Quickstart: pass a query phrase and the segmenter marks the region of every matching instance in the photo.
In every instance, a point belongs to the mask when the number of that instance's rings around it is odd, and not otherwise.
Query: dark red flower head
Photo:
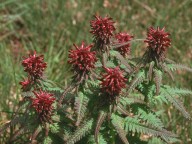
[[[94,15],[95,19],[90,22],[90,25],[92,30],[90,31],[94,36],[96,43],[101,43],[98,45],[108,44],[110,43],[109,38],[113,36],[113,31],[115,31],[114,23],[116,23],[111,19],[113,18],[107,17],[102,18],[102,17]]]
[[[35,50],[33,55],[29,55],[29,57],[24,59],[22,62],[23,68],[24,66],[24,71],[28,73],[29,75],[30,76],[35,79],[37,79],[41,77],[42,77],[43,73],[43,72],[47,66],[47,65],[44,61],[43,55],[38,56],[37,57],[36,52]]]
[[[30,90],[30,87],[33,82],[32,82],[28,79],[30,78],[26,79],[23,81],[19,82],[20,85],[22,85],[22,89],[23,91],[27,91]]]
[[[118,44],[122,45],[124,45],[119,47],[118,46],[117,51],[121,52],[119,53],[124,56],[125,58],[125,56],[130,54],[130,43],[128,43],[132,40],[133,36],[132,36],[127,33],[119,33],[115,35],[115,37],[117,40]],[[127,43],[125,46],[124,43]]]
[[[71,65],[72,64],[74,70],[78,73],[86,72],[86,73],[90,71],[91,69],[95,67],[94,65],[97,60],[95,55],[97,54],[93,51],[92,53],[90,50],[91,49],[93,45],[91,45],[85,46],[85,44],[83,41],[80,47],[79,47],[74,44],[74,45],[76,49],[74,50],[70,50],[69,52],[69,56],[70,60],[68,61]]]
[[[119,95],[120,91],[121,93],[122,88],[124,88],[126,84],[127,83],[125,83],[127,79],[125,77],[124,79],[123,72],[118,68],[120,67],[115,67],[117,68],[104,68],[106,73],[102,74],[102,81],[101,85],[102,87],[102,91],[105,92],[110,95],[113,96]]]
[[[54,99],[53,94],[48,93],[41,90],[38,92],[33,91],[34,95],[35,93],[36,98],[32,98],[32,107],[35,108],[36,112],[38,115],[41,122],[49,122],[51,121],[51,117],[53,109],[53,104],[55,101],[55,97]]]
[[[164,53],[166,52],[168,47],[171,45],[171,41],[169,37],[170,34],[166,32],[165,31],[165,27],[161,29],[158,27],[156,28],[158,29],[156,29],[152,27],[151,26],[148,30],[148,32],[146,40],[143,42],[146,42],[148,44],[148,48],[153,50],[154,51],[158,54]]]

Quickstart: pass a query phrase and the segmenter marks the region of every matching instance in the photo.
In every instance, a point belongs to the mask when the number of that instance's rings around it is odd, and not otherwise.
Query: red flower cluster
[[[92,30],[90,31],[94,36],[96,43],[98,43],[98,45],[109,44],[110,42],[110,40],[109,40],[112,35],[113,37],[113,31],[115,31],[114,23],[116,23],[111,19],[113,18],[107,17],[102,18],[102,17],[94,15],[95,19],[90,22],[90,25]]]
[[[28,91],[30,89],[30,85],[34,82],[32,82],[28,79],[24,79],[26,80],[19,82],[20,85],[22,85],[22,90],[24,91]]]
[[[124,79],[123,72],[118,68],[120,67],[115,67],[117,68],[104,68],[106,72],[105,74],[102,74],[102,84],[101,82],[103,92],[105,92],[110,95],[113,96],[119,95],[120,91],[121,93],[122,88],[124,88],[126,84],[127,83],[125,83],[127,79],[125,77]]]
[[[53,96],[53,94],[47,93],[41,90],[40,89],[39,93],[38,93],[34,91],[33,93],[35,94],[36,98],[33,98],[32,101],[32,107],[35,108],[36,111],[38,115],[41,122],[49,122],[51,121],[51,117],[53,109],[52,103],[53,104],[55,102],[55,98],[51,96]]]
[[[148,32],[146,40],[143,42],[146,42],[148,44],[148,48],[151,49],[157,53],[158,55],[162,53],[166,52],[167,48],[171,45],[171,41],[169,37],[170,34],[166,32],[165,31],[165,27],[161,29],[158,26],[157,29],[155,29],[152,27],[151,26],[148,30]]]
[[[37,56],[36,57],[36,53],[35,51],[33,55],[29,55],[29,57],[24,59],[22,63],[23,67],[24,67],[24,71],[28,73],[30,77],[31,76],[33,79],[37,79],[40,78],[43,74],[43,72],[47,66],[47,65],[44,61],[43,55]]]
[[[93,45],[91,45],[85,46],[84,42],[83,41],[80,47],[79,47],[74,44],[74,45],[76,49],[77,50],[70,50],[69,52],[69,56],[70,60],[68,61],[71,65],[72,64],[74,70],[78,73],[86,72],[86,73],[90,71],[91,69],[95,67],[94,65],[97,60],[95,55],[97,54],[93,51],[93,52],[90,51]]]
[[[118,52],[119,50],[120,54],[124,56],[125,58],[125,56],[130,54],[130,43],[127,42],[130,42],[133,37],[134,36],[132,36],[127,33],[119,33],[115,35],[116,40],[117,38],[118,44],[122,45],[121,44],[124,46],[122,46],[118,47],[117,50]],[[124,43],[128,43],[125,45],[123,45]]]
[[[25,80],[20,82],[19,84],[22,85],[22,90],[24,91],[28,91],[30,90],[33,83],[37,81],[36,80],[42,77],[44,71],[47,66],[47,65],[44,61],[43,55],[38,56],[37,57],[36,52],[35,50],[33,55],[29,55],[29,57],[24,59],[22,62],[23,68],[24,66],[24,71],[28,73],[28,78]]]

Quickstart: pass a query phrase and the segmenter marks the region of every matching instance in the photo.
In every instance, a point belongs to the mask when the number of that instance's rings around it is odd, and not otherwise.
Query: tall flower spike
[[[74,45],[76,49],[74,50],[70,50],[69,53],[69,59],[68,63],[72,64],[73,68],[77,74],[87,73],[92,69],[96,67],[94,66],[96,61],[97,61],[96,56],[95,57],[96,53],[94,51],[92,52],[90,51],[93,45],[91,45],[85,46],[85,44],[83,41],[80,47],[79,47],[74,44]]]
[[[115,96],[119,95],[123,87],[124,88],[126,84],[125,82],[128,80],[125,78],[124,79],[123,72],[118,68],[120,67],[115,67],[117,68],[104,68],[106,73],[102,74],[102,83],[101,81],[102,90],[103,92],[109,94],[111,96]]]
[[[44,61],[43,55],[38,56],[37,57],[36,52],[35,50],[33,55],[29,55],[29,57],[24,59],[22,62],[23,68],[24,66],[24,71],[28,73],[31,78],[36,79],[40,78],[41,77],[42,77],[44,71],[47,66],[47,65]]]
[[[38,92],[33,91],[34,95],[35,93],[36,98],[32,98],[32,107],[35,108],[36,112],[38,115],[39,119],[42,123],[47,122],[51,122],[51,117],[53,109],[53,104],[55,101],[55,97],[54,99],[53,94],[48,93],[41,90]]]
[[[96,45],[99,46],[100,49],[102,49],[104,45],[106,45],[110,43],[110,39],[113,35],[113,33],[115,30],[114,24],[115,22],[111,19],[113,18],[107,17],[102,18],[102,17],[94,15],[95,19],[90,22],[91,29],[90,33],[92,33],[93,34]]]
[[[144,42],[148,44],[148,48],[151,49],[159,55],[161,54],[165,54],[165,53],[170,45],[171,45],[171,41],[169,37],[170,34],[166,32],[165,31],[165,27],[161,29],[158,27],[156,28],[158,29],[156,29],[152,27],[151,26],[148,30],[148,32],[146,40]]]
[[[131,49],[130,48],[130,43],[128,43],[132,40],[133,36],[129,35],[130,34],[123,32],[125,33],[119,33],[115,35],[115,39],[116,38],[119,45],[123,45],[124,46],[119,46],[117,49],[118,52],[119,50],[119,53],[125,57],[130,54]],[[127,43],[125,46],[124,43]]]

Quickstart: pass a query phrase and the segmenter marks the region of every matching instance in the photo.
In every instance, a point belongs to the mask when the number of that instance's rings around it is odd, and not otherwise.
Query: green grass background
[[[70,76],[70,68],[67,64],[68,49],[72,48],[73,43],[80,44],[83,39],[87,43],[91,43],[92,38],[89,32],[90,28],[90,24],[89,22],[93,17],[94,14],[98,14],[102,16],[109,15],[116,21],[117,32],[126,31],[132,34],[137,38],[146,38],[146,29],[150,26],[155,26],[166,27],[166,30],[170,32],[172,41],[172,45],[169,50],[168,57],[179,63],[184,63],[189,66],[192,66],[192,0],[91,0],[7,0],[0,0],[0,116],[1,114],[0,121],[3,123],[10,119],[15,110],[20,98],[20,86],[17,84],[26,76],[23,72],[22,65],[21,67],[22,56],[27,55],[31,51],[35,50],[39,53],[45,55],[45,61],[49,64],[46,73],[48,78],[56,82],[59,86],[63,87],[67,84],[67,80]],[[192,126],[191,121],[185,120],[180,113],[171,106],[166,106],[164,121],[168,129],[173,129],[181,138],[181,143],[192,143]],[[175,74],[177,80],[172,84],[192,89],[192,74],[181,71]],[[140,42],[133,45],[133,54],[138,55],[145,50],[145,45]],[[186,97],[184,101],[187,110],[191,111],[192,106],[190,97]]]

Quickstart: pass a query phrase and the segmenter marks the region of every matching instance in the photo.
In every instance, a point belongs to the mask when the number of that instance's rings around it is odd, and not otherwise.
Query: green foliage
[[[98,142],[96,143],[95,139],[94,136],[90,136],[88,142],[88,144],[96,144],[98,143],[99,144],[107,144],[107,142],[103,135],[99,134],[98,137]]]
[[[51,138],[50,137],[46,137],[43,142],[43,144],[51,144],[53,142]]]
[[[140,72],[136,74],[130,84],[128,90],[128,92],[131,92],[136,86],[137,88],[137,84],[138,85],[144,81],[145,77],[145,71],[144,70],[140,70],[142,71],[138,71]]]
[[[182,64],[177,64],[173,63],[175,64],[170,64],[171,69],[170,67],[170,69],[175,70],[183,70],[187,71],[192,72],[192,68],[186,66]]]
[[[83,125],[78,128],[68,139],[66,143],[67,144],[73,144],[80,140],[80,139],[89,133],[90,133],[90,130],[92,130],[93,122],[94,122],[92,118],[91,120],[86,121]]]
[[[162,80],[162,72],[159,70],[155,69],[154,72],[154,79],[156,86],[156,95],[160,94],[159,93]]]
[[[60,128],[58,124],[59,123],[54,123],[49,126],[51,132],[54,133],[58,133]]]
[[[192,72],[191,68],[175,62],[167,58],[163,63],[152,61],[143,65],[142,57],[133,57],[143,50],[138,39],[131,41],[132,52],[135,53],[131,57],[125,58],[116,51],[114,45],[108,45],[109,52],[99,56],[104,58],[105,66],[112,68],[119,66],[125,73],[125,77],[130,80],[120,95],[110,98],[100,92],[101,82],[100,75],[103,70],[103,63],[99,57],[95,66],[96,68],[85,77],[83,82],[79,84],[70,79],[73,73],[67,63],[68,51],[72,44],[80,42],[87,29],[91,15],[86,15],[87,12],[94,14],[96,10],[99,14],[109,14],[116,19],[122,20],[119,24],[121,30],[127,31],[125,24],[129,23],[129,30],[134,29],[134,33],[135,37],[142,35],[146,24],[164,25],[167,20],[171,23],[178,23],[167,28],[171,31],[173,42],[177,42],[173,46],[171,55],[178,55],[178,61],[187,48],[190,44],[190,19],[186,16],[191,14],[190,9],[191,4],[190,1],[168,3],[162,0],[162,3],[145,1],[140,2],[137,0],[133,2],[120,1],[116,3],[118,7],[113,4],[109,5],[100,1],[66,1],[60,0],[46,1],[36,0],[32,1],[12,0],[8,0],[0,2],[0,20],[2,24],[0,28],[2,32],[0,48],[1,57],[0,68],[0,83],[1,105],[0,110],[4,110],[0,119],[10,119],[0,123],[0,143],[10,143],[11,139],[18,143],[31,143],[30,138],[34,136],[34,142],[53,143],[57,143],[57,139],[62,143],[82,143],[99,144],[116,143],[120,141],[127,143],[133,139],[135,143],[174,143],[178,141],[175,135],[164,129],[177,120],[169,121],[168,126],[162,122],[165,117],[161,117],[158,110],[164,110],[163,104],[170,103],[183,113],[186,118],[190,118],[189,114],[185,109],[182,102],[184,97],[190,96],[192,92],[187,89],[175,88],[165,85],[169,79],[164,79],[167,73],[171,79],[175,79],[175,84],[180,86],[181,84],[173,74],[174,70],[184,70]],[[34,97],[32,91],[22,93],[18,84],[23,76],[22,70],[20,67],[21,57],[29,50],[34,50],[45,55],[45,60],[48,65],[46,73],[38,87],[43,90],[54,94],[56,101],[53,106],[54,110],[50,118],[51,121],[48,128],[45,124],[40,123],[35,111],[31,109],[30,99]],[[121,13],[120,17],[114,12],[118,10],[123,11],[127,11],[127,4],[131,13]],[[182,138],[183,143],[188,143],[184,133],[178,133]],[[92,36],[86,36],[84,40],[89,43]],[[138,18],[143,26],[135,28],[138,23]],[[145,141],[140,140],[144,134],[148,137]],[[21,98],[24,104],[16,106]],[[146,5],[149,3],[153,7],[152,9]],[[40,127],[43,129],[36,131],[36,127]],[[137,9],[142,10],[139,15]],[[175,125],[176,132],[180,132]],[[181,16],[183,11],[186,17]],[[184,25],[178,22],[185,21]],[[175,31],[179,26],[181,30]],[[164,9],[165,4],[169,9]],[[177,47],[182,48],[182,50],[177,49]],[[156,19],[150,19],[151,16]],[[14,110],[19,107],[18,111]]]
[[[141,123],[139,119],[136,118],[138,117],[130,118],[132,117],[129,117],[125,118],[125,129],[127,132],[138,133],[142,133],[155,136],[160,136],[161,138],[167,142],[172,142],[170,141],[172,137],[175,138],[173,137],[178,137],[174,134],[173,134],[170,132],[163,129],[158,129],[147,126],[149,125],[143,124]],[[149,120],[148,123],[150,123],[151,124]]]
[[[167,144],[165,142],[160,139],[156,137],[154,137],[150,139],[148,143],[149,144]]]
[[[153,70],[153,66],[154,68],[155,62],[153,60],[152,62],[150,62],[149,66],[148,77],[150,81],[152,78]]]
[[[151,112],[149,113],[148,113],[142,109],[138,109],[138,112],[139,118],[143,120],[144,122],[145,120],[145,124],[152,127],[159,129],[163,129],[164,125],[160,118],[159,118],[155,115],[156,114]]]
[[[96,124],[95,133],[95,139],[98,144],[99,140],[98,136],[100,128],[104,121],[107,115],[108,114],[104,111],[101,111],[99,114],[98,119]]]
[[[111,119],[112,119],[112,123],[116,130],[116,131],[121,139],[125,144],[129,144],[129,143],[126,136],[127,135],[125,130],[124,129],[124,122],[122,118],[114,114],[112,114]]]
[[[110,53],[111,55],[115,57],[119,60],[121,64],[125,66],[125,71],[129,73],[133,70],[132,69],[131,67],[121,54],[116,51],[111,50]]]
[[[89,99],[84,93],[80,92],[79,93],[77,97],[75,97],[75,109],[77,114],[77,118],[76,125],[80,125],[79,124],[84,116],[84,114],[85,114],[87,109],[86,108],[89,101]]]
[[[162,91],[160,95],[163,97],[164,97],[170,102],[179,110],[180,110],[185,117],[189,119],[190,119],[190,115],[185,109],[181,101],[175,97],[180,93],[176,93],[179,91],[174,91],[173,89],[169,89],[169,87],[165,87],[165,88],[163,87],[161,91]],[[184,90],[180,92],[183,92],[181,93],[186,92],[185,90]],[[186,91],[188,92],[190,92],[190,91]]]

